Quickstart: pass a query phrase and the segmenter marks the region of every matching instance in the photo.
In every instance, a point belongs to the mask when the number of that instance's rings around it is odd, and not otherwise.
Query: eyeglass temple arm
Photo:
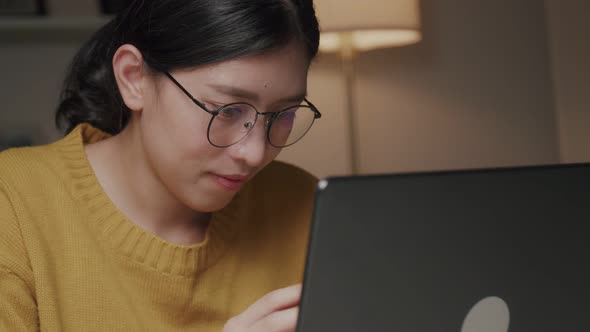
[[[315,114],[315,118],[321,118],[322,115],[314,104],[310,102],[307,98],[304,98],[305,102],[311,107]]]
[[[164,71],[164,72],[169,79],[179,88],[198,106],[207,112],[211,114],[214,114],[215,112],[209,110],[200,102],[189,93],[170,73],[166,71]],[[310,107],[311,107],[315,114],[315,118],[321,118],[322,115],[314,104],[310,102],[307,98],[303,98]]]
[[[178,82],[169,72],[165,71],[166,76],[170,79],[171,79],[174,84],[183,91],[183,93],[189,97],[195,104],[207,112],[211,114],[213,113],[212,111],[208,110],[205,106],[205,105],[200,102],[195,98]]]

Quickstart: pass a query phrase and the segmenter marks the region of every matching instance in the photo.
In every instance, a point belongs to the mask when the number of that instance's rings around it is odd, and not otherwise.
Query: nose
[[[255,127],[251,129],[247,136],[245,137],[239,142],[229,147],[233,158],[244,163],[251,168],[255,168],[261,165],[264,161],[268,146],[267,145],[265,118],[259,117],[256,122]]]

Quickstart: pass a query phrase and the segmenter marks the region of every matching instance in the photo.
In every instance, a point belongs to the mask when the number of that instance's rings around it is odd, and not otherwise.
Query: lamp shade
[[[418,0],[314,0],[315,6],[322,32],[320,46],[320,51],[327,52],[340,51],[344,45],[358,51],[364,51],[381,48],[407,45],[418,42],[421,38],[420,28],[419,5]]]

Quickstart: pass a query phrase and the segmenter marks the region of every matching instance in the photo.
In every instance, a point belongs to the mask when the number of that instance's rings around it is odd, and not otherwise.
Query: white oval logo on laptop
[[[498,297],[487,297],[478,302],[470,311],[465,318],[461,332],[508,332],[510,316],[508,305],[505,301]]]

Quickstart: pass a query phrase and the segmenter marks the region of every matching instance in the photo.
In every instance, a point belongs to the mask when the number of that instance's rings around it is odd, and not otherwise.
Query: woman
[[[272,161],[283,147],[296,143],[321,114],[305,97],[308,66],[318,50],[319,30],[311,0],[147,0],[136,1],[92,37],[80,50],[72,64],[57,112],[58,123],[65,126],[67,137],[48,146],[9,150],[0,156],[0,330],[87,331],[294,331],[303,266],[315,179],[300,169]]]

